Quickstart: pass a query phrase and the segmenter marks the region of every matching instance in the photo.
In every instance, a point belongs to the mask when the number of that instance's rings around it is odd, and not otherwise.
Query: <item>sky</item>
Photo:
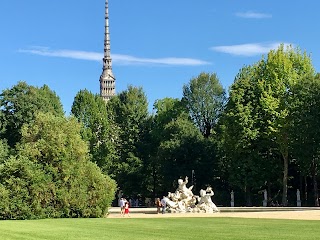
[[[240,0],[160,0],[109,0],[109,18],[111,46],[112,68],[116,81],[116,92],[118,93],[127,89],[129,85],[142,87],[148,99],[150,112],[155,101],[166,97],[181,98],[183,85],[188,84],[191,79],[198,76],[201,72],[216,73],[221,83],[227,91],[240,69],[246,65],[251,65],[258,61],[272,49],[276,49],[280,43],[293,45],[310,54],[316,72],[320,72],[320,37],[318,26],[320,19],[319,9],[320,1],[316,0]],[[25,81],[30,85],[41,87],[46,83],[59,97],[68,116],[75,96],[80,90],[87,89],[93,93],[99,93],[99,78],[102,72],[102,59],[103,55],[105,0],[1,0],[0,8],[0,92],[15,85],[20,81]]]

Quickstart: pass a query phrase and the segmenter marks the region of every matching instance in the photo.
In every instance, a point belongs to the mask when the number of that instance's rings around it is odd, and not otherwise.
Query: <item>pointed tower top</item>
[[[105,26],[104,47],[103,68],[103,69],[102,73],[100,77],[100,94],[102,98],[106,101],[108,101],[111,97],[115,95],[115,77],[113,76],[112,69],[112,61],[110,53],[110,42],[109,23],[108,2],[108,0],[106,0],[105,5]]]

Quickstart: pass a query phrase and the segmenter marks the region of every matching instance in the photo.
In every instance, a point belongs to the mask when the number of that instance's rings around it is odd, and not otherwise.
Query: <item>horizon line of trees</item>
[[[318,187],[320,132],[320,75],[315,72],[310,56],[296,48],[281,46],[271,51],[254,64],[241,68],[227,94],[216,73],[201,73],[184,85],[182,99],[166,98],[157,100],[154,104],[154,114],[148,113],[148,101],[142,87],[130,86],[106,103],[98,95],[85,90],[79,91],[74,99],[70,118],[64,115],[59,97],[46,86],[36,88],[21,82],[9,89],[4,90],[0,95],[0,219],[19,219],[43,217],[99,217],[105,214],[117,191],[121,189],[127,197],[155,197],[165,195],[176,188],[176,179],[189,176],[196,192],[209,185],[215,190],[215,203],[229,206],[231,189],[235,192],[236,205],[243,206],[262,205],[262,190],[267,189],[269,201],[278,202],[283,206],[294,205],[296,189],[300,189],[304,206],[310,205],[319,206]]]

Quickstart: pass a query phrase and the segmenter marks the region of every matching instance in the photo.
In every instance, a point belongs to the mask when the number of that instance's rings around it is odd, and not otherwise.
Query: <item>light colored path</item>
[[[314,210],[296,210],[286,211],[282,210],[274,211],[270,211],[248,212],[222,212],[210,214],[200,213],[184,213],[186,214],[176,213],[156,214],[155,211],[147,211],[144,213],[140,211],[132,211],[130,214],[130,218],[160,218],[183,217],[229,217],[252,218],[257,218],[280,219],[287,219],[310,220],[320,220],[320,210]],[[112,211],[108,216],[108,218],[128,218],[128,216],[122,217],[118,212]]]

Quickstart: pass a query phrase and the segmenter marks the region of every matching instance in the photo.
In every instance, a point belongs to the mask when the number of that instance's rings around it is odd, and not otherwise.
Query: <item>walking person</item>
[[[165,214],[166,208],[166,201],[164,195],[163,198],[161,200],[162,214]]]
[[[155,204],[157,208],[157,214],[161,213],[160,212],[160,210],[162,206],[160,199],[161,198],[156,198]]]
[[[124,217],[126,214],[129,218],[130,217],[129,210],[129,203],[127,202],[125,202],[124,209]]]
[[[123,217],[124,213],[125,201],[125,199],[121,197],[120,202],[119,200],[120,210],[120,215],[122,215]]]

